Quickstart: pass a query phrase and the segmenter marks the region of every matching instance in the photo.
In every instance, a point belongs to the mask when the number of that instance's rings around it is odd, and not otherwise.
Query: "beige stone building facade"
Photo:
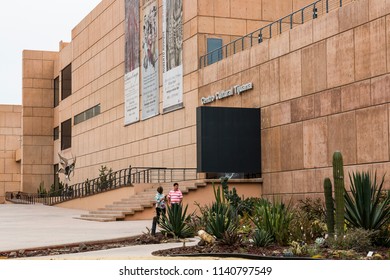
[[[5,199],[5,192],[20,191],[20,180],[21,168],[20,164],[21,156],[20,152],[21,142],[21,106],[13,105],[0,105],[0,203],[4,203]]]
[[[73,29],[71,43],[60,43],[59,52],[23,51],[23,106],[12,108],[20,117],[20,122],[15,121],[15,132],[20,132],[12,147],[0,137],[0,147],[13,161],[11,170],[0,157],[0,199],[3,191],[18,189],[25,192],[34,192],[42,181],[48,189],[53,182],[59,161],[58,153],[68,158],[77,157],[76,172],[71,182],[80,182],[99,176],[99,167],[104,166],[117,170],[130,166],[196,168],[197,162],[196,108],[200,106],[261,108],[261,148],[262,182],[258,184],[264,196],[280,195],[296,199],[322,194],[323,177],[331,176],[331,156],[336,149],[343,152],[346,171],[376,169],[381,176],[389,167],[389,112],[390,108],[389,79],[390,50],[388,45],[390,25],[390,4],[384,0],[370,0],[344,1],[343,7],[333,10],[303,24],[293,23],[293,28],[253,46],[205,67],[200,67],[199,58],[207,53],[210,37],[225,45],[313,2],[304,0],[182,0],[182,107],[164,113],[164,80],[163,1],[156,1],[158,17],[158,113],[154,116],[125,125],[126,106],[125,93],[126,0],[104,0]],[[203,105],[202,99],[222,90],[252,82],[253,88],[244,94],[236,95]],[[147,6],[154,1],[140,1],[140,27],[145,26]],[[15,163],[15,151],[21,147],[21,163]],[[3,178],[13,182],[9,188],[3,182]],[[140,108],[137,114],[143,115]]]
[[[199,96],[206,96],[220,88],[228,88],[233,85],[254,82],[254,89],[249,94],[229,99],[229,103],[216,101],[215,106],[261,107],[261,115],[263,196],[270,196],[280,194],[300,199],[310,195],[322,195],[324,177],[332,177],[332,153],[338,149],[344,154],[345,174],[357,170],[376,170],[380,177],[389,170],[389,74],[389,50],[387,42],[388,38],[390,5],[385,1],[360,1],[352,1],[352,3],[293,29],[252,48],[234,55],[199,71]]]

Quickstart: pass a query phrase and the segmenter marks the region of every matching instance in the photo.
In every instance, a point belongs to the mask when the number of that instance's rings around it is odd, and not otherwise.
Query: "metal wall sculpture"
[[[73,157],[73,154],[71,159],[67,159],[62,156],[58,153],[58,155],[60,159],[61,168],[58,170],[57,174],[62,173],[65,175],[66,183],[69,181],[70,181],[70,176],[75,173],[74,172],[76,161],[76,157]],[[70,160],[72,161],[70,164]]]

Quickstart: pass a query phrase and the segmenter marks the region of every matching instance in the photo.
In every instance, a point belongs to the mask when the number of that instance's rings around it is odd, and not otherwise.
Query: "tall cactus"
[[[335,151],[333,155],[333,169],[334,185],[335,191],[336,213],[336,234],[341,238],[344,234],[344,211],[345,213],[344,206],[344,180],[343,163],[343,159],[342,155],[339,151]]]
[[[330,179],[329,178],[325,178],[324,183],[325,207],[326,205],[326,221],[328,230],[328,234],[331,239],[334,235],[334,225],[335,227],[334,220],[334,203],[332,193],[332,184]]]

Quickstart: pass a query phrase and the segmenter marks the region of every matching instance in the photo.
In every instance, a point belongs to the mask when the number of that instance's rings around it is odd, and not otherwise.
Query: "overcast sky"
[[[22,104],[22,53],[23,49],[36,50],[58,51],[59,41],[69,42],[71,38],[71,30],[95,7],[102,1],[100,0],[8,0],[1,1],[0,12],[0,104]]]

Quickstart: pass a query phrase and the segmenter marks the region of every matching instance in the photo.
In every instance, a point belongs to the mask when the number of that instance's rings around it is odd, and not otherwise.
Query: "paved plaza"
[[[151,228],[151,220],[133,221],[103,222],[96,222],[77,219],[81,214],[87,213],[86,211],[41,205],[26,205],[0,204],[0,251],[5,251],[26,249],[39,247],[102,240],[107,240],[138,235],[148,231],[147,228]],[[110,258],[135,258],[140,259],[152,257],[151,252],[162,249],[181,246],[179,243],[168,243],[166,244],[158,244],[126,247],[101,251],[86,252],[75,254],[52,256],[50,258],[66,259],[91,258],[89,259]]]

